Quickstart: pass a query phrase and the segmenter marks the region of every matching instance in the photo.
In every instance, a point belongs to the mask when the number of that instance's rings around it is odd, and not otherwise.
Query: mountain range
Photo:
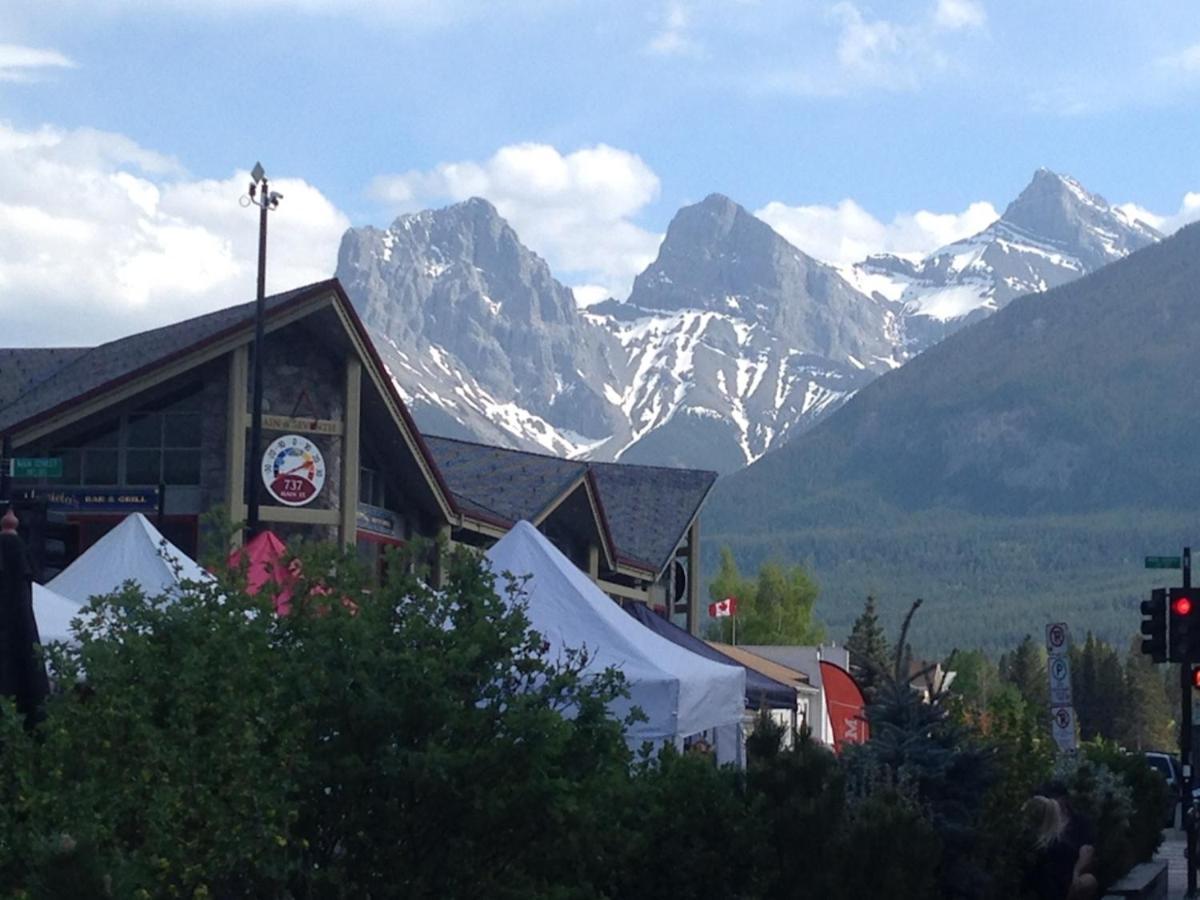
[[[630,297],[579,309],[572,294],[486,200],[475,198],[451,207],[400,216],[386,229],[349,229],[340,247],[337,274],[377,339],[376,343],[422,429],[435,433],[575,457],[697,467],[732,473],[803,433],[872,382],[964,326],[994,313],[1022,293],[1050,289],[1160,240],[1158,233],[1062,175],[1042,170],[987,230],[918,259],[881,255],[842,269],[815,260],[728,198],[716,193],[679,211],[671,221],[654,262],[636,278]]]
[[[1200,440],[1198,355],[1200,344],[1200,225],[1193,225],[1154,245],[1044,294],[1020,297],[993,316],[945,339],[897,370],[874,381],[820,425],[719,483],[705,511],[710,553],[726,544],[749,569],[770,557],[806,561],[825,590],[822,606],[835,631],[850,624],[868,592],[892,600],[894,617],[917,595],[928,601],[924,637],[941,650],[968,634],[972,646],[1011,647],[1025,634],[1060,619],[1126,647],[1138,624],[1137,602],[1163,575],[1142,572],[1142,555],[1175,554],[1195,537],[1195,509],[1200,503],[1200,469],[1191,452]]]

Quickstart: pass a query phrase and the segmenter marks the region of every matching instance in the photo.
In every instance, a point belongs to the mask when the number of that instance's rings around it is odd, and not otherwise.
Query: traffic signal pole
[[[1182,647],[1183,657],[1180,661],[1181,719],[1179,743],[1182,767],[1181,823],[1185,829],[1186,843],[1187,896],[1194,897],[1197,889],[1197,883],[1195,863],[1196,833],[1191,813],[1193,780],[1191,752],[1192,734],[1192,692],[1191,675],[1193,656],[1191,644],[1195,641],[1194,636]],[[1191,560],[1190,547],[1184,547],[1182,558],[1182,587],[1186,590],[1191,590]]]

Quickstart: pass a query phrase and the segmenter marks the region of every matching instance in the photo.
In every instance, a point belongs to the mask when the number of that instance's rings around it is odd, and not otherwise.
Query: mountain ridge
[[[487,200],[475,198],[450,207],[400,216],[386,229],[349,229],[339,252],[338,274],[363,315],[418,422],[432,432],[575,457],[737,470],[813,426],[880,374],[894,369],[947,335],[1007,304],[1016,283],[1040,288],[1085,271],[1106,252],[1114,258],[1155,235],[1067,177],[1041,170],[990,228],[917,261],[875,256],[851,271],[810,257],[727,196],[714,194],[675,213],[655,260],[637,278],[627,301],[609,300],[583,308]],[[926,304],[957,293],[966,312],[945,319],[929,314]],[[1080,245],[1049,252],[1055,240]],[[1040,226],[1044,236],[1015,237]]]

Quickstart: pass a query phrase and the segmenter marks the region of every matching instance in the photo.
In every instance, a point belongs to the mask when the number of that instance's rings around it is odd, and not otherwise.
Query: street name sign
[[[25,458],[18,457],[10,459],[9,473],[11,477],[25,479],[48,478],[61,478],[63,473],[63,462],[61,458]]]
[[[1145,559],[1145,569],[1178,569],[1182,568],[1182,558],[1179,556],[1147,556]]]

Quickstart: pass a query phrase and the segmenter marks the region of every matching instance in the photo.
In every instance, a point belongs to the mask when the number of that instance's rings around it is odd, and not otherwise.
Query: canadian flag
[[[709,616],[715,618],[735,616],[737,611],[737,600],[733,597],[728,597],[721,601],[709,604],[708,608]]]

